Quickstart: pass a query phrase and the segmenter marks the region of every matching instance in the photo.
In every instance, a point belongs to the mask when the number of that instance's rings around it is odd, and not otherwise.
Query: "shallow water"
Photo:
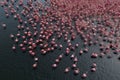
[[[57,57],[57,56],[63,52],[64,52],[64,50],[62,51],[56,50],[44,56],[39,53],[38,55],[39,57],[39,62],[38,66],[36,70],[33,70],[32,65],[34,63],[33,58],[26,53],[22,53],[17,47],[17,51],[15,54],[11,49],[13,42],[9,37],[10,33],[14,33],[14,35],[17,31],[17,27],[16,29],[17,24],[17,20],[16,22],[10,15],[10,18],[6,19],[2,8],[0,6],[0,22],[2,21],[6,23],[7,25],[6,31],[5,29],[4,31],[0,25],[0,80],[82,80],[81,77],[81,73],[89,70],[91,63],[95,61],[97,64],[97,71],[94,73],[93,73],[89,71],[88,76],[85,80],[120,80],[120,71],[119,66],[120,68],[120,62],[115,54],[112,57],[114,58],[108,59],[105,55],[101,60],[100,58],[96,59],[91,59],[90,57],[90,53],[98,49],[97,48],[96,46],[91,47],[89,53],[87,53],[79,57],[79,61],[78,64],[80,68],[80,74],[76,76],[74,74],[73,76],[73,71],[71,71],[67,74],[64,73],[64,68],[71,65],[72,63],[72,62],[69,57],[64,57],[62,61],[60,63],[58,68],[54,70],[53,70],[51,66],[54,62],[54,61]],[[61,40],[61,44],[65,42]],[[78,53],[78,50],[76,50],[75,53]],[[79,41],[79,39],[76,39],[76,41]],[[78,54],[77,56],[79,56]]]

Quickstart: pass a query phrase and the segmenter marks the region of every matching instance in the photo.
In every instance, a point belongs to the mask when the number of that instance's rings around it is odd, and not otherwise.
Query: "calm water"
[[[11,15],[9,19],[6,19],[4,15],[3,9],[0,6],[0,22],[2,21],[6,23],[7,25],[7,29],[5,30],[4,31],[0,25],[0,80],[82,80],[80,76],[82,72],[88,71],[92,62],[96,62],[98,66],[97,68],[97,72],[94,73],[90,72],[88,73],[88,77],[85,79],[83,80],[120,80],[120,61],[118,60],[116,54],[115,56],[114,54],[112,59],[108,59],[105,55],[105,57],[101,59],[100,58],[96,59],[91,59],[90,57],[90,53],[97,50],[97,47],[95,46],[91,47],[89,53],[84,54],[84,55],[79,57],[79,64],[78,62],[80,69],[80,74],[76,76],[74,74],[73,76],[73,71],[69,71],[71,72],[67,74],[64,74],[64,68],[68,66],[71,66],[72,62],[69,57],[64,57],[59,66],[57,69],[53,70],[51,66],[54,62],[54,61],[57,57],[57,56],[63,52],[64,52],[64,50],[62,51],[57,50],[45,56],[40,55],[40,53],[38,54],[39,58],[39,62],[38,67],[36,70],[33,70],[32,65],[34,63],[33,58],[26,53],[22,53],[18,48],[16,53],[14,53],[11,49],[13,42],[9,37],[9,34],[12,33],[17,33],[17,28],[16,30],[17,22],[11,17]],[[62,43],[64,43],[63,39],[59,41]],[[82,43],[79,39],[76,39],[76,41],[78,41]],[[74,52],[78,53],[78,49]],[[81,46],[80,48],[82,48]]]

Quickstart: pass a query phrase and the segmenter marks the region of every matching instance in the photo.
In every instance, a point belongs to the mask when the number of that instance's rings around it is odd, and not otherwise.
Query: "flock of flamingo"
[[[120,59],[119,55],[120,51],[120,18],[120,1],[118,0],[43,0],[45,1],[37,0],[25,0],[28,2],[24,4],[24,0],[17,0],[19,1],[11,0],[4,0],[0,2],[1,6],[4,10],[4,12],[7,19],[11,16],[16,20],[18,21],[17,29],[18,29],[16,34],[10,34],[10,38],[14,41],[14,43],[12,47],[13,51],[17,51],[16,46],[20,47],[20,48],[23,52],[27,52],[32,56],[33,56],[35,63],[32,65],[34,69],[35,68],[37,67],[39,59],[40,58],[35,55],[38,54],[46,55],[53,51],[53,54],[56,49],[61,50],[65,51],[59,55],[55,60],[54,64],[52,64],[52,68],[56,68],[60,65],[59,64],[63,57],[66,58],[64,57],[70,56],[70,58],[73,62],[73,64],[72,65],[65,68],[64,72],[67,73],[71,70],[73,70],[74,74],[77,75],[80,73],[80,69],[78,66],[79,58],[83,56],[82,55],[86,54],[90,54],[91,59],[96,58],[101,58],[105,56],[105,55],[109,55],[109,58],[111,58],[113,53],[117,55],[119,60]],[[99,50],[100,51],[96,52],[89,53],[89,47],[94,46],[98,45]],[[97,69],[97,65],[94,61],[91,66],[90,71],[95,72]],[[87,76],[87,71],[81,75],[82,78],[86,78]],[[0,25],[5,29],[6,29],[7,25],[4,23]],[[75,53],[75,52],[80,46],[84,47],[80,49],[79,52]],[[66,46],[62,43],[65,42]],[[39,54],[37,51],[35,50],[39,50]],[[76,39],[80,39],[76,41],[75,42]],[[76,55],[79,54],[79,56]]]

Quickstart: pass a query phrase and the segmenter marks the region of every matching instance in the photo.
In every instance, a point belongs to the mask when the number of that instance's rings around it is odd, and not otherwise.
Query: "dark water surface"
[[[115,56],[114,54],[112,59],[108,59],[106,56],[101,59],[100,58],[96,59],[91,59],[89,53],[90,53],[98,49],[97,48],[96,46],[90,48],[90,51],[84,55],[79,58],[79,60],[78,64],[80,68],[80,74],[76,76],[74,74],[73,76],[73,71],[71,71],[67,74],[64,73],[64,68],[68,66],[71,66],[72,62],[69,57],[64,57],[59,66],[57,69],[53,70],[51,66],[54,62],[54,61],[57,57],[60,54],[65,51],[61,51],[57,50],[44,56],[40,54],[38,54],[39,58],[39,62],[38,67],[36,70],[33,70],[32,65],[34,62],[32,57],[27,53],[22,53],[17,47],[17,51],[15,54],[11,49],[13,42],[9,37],[10,33],[14,33],[14,35],[17,31],[17,27],[16,29],[17,23],[18,22],[14,20],[13,17],[10,16],[10,18],[6,19],[2,8],[0,6],[0,22],[4,21],[7,25],[7,29],[5,31],[0,25],[0,80],[82,80],[81,77],[81,73],[89,70],[91,63],[95,61],[97,64],[97,71],[94,73],[93,73],[89,71],[88,76],[85,80],[120,80],[120,61],[118,60],[116,54]],[[78,53],[79,51],[77,50],[74,52]],[[76,39],[76,41],[79,41],[79,39]],[[61,40],[61,43],[65,42]]]

